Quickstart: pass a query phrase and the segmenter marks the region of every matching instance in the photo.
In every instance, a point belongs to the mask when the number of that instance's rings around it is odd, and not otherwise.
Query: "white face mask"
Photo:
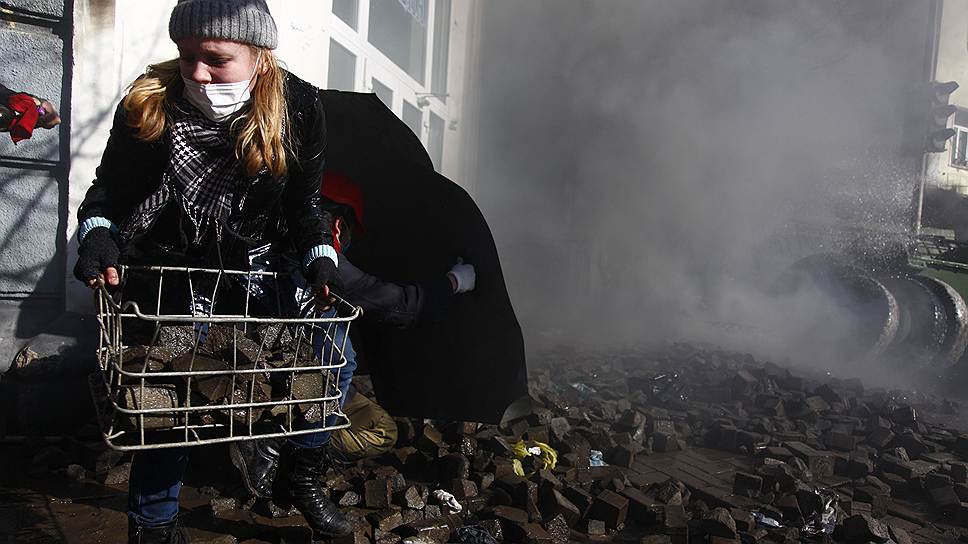
[[[185,98],[202,112],[206,117],[215,122],[221,122],[233,115],[245,106],[251,98],[249,87],[258,67],[258,62],[256,68],[248,80],[235,83],[209,84],[200,84],[183,76]]]

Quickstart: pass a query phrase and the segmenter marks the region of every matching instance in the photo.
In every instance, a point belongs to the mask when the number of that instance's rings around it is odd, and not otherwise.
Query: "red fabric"
[[[22,140],[31,138],[34,129],[39,119],[40,115],[33,97],[29,95],[21,93],[12,95],[8,99],[8,105],[10,109],[18,114],[9,127],[11,138],[15,144]]]
[[[321,194],[325,197],[335,202],[349,206],[354,210],[356,222],[359,231],[363,231],[363,218],[364,204],[362,191],[358,185],[352,182],[345,176],[339,172],[325,171],[323,177]]]

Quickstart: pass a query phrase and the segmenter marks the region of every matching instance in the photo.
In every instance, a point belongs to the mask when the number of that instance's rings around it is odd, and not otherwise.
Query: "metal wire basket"
[[[120,268],[121,289],[97,288],[95,296],[100,332],[98,355],[100,371],[91,374],[91,387],[105,441],[115,450],[145,450],[298,435],[349,427],[349,421],[340,408],[341,382],[349,383],[349,373],[340,374],[347,362],[349,328],[362,311],[335,296],[326,308],[319,308],[309,293],[292,284],[287,275],[258,271],[238,271],[161,266]]]

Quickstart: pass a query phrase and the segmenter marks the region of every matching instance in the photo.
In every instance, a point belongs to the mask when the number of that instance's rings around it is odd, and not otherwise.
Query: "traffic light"
[[[946,142],[956,135],[956,131],[948,127],[948,120],[956,111],[956,107],[949,104],[951,94],[959,88],[959,84],[954,81],[942,82],[931,82],[928,97],[930,102],[927,123],[924,147],[924,151],[928,153],[938,153],[946,151]]]
[[[909,106],[905,112],[901,151],[904,155],[921,160],[925,153],[939,153],[945,151],[946,142],[957,133],[948,127],[949,118],[956,112],[956,106],[949,104],[952,93],[959,88],[958,82],[950,81],[948,82],[932,82],[912,88],[909,97]]]

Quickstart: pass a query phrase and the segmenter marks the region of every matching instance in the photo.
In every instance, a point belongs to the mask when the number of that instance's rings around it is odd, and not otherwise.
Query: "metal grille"
[[[121,267],[122,287],[113,291],[99,286],[95,295],[100,332],[98,355],[100,371],[92,375],[91,384],[104,438],[110,447],[119,450],[142,450],[298,435],[345,428],[350,424],[340,408],[341,393],[338,384],[345,364],[350,325],[362,312],[334,295],[328,307],[318,308],[310,294],[292,285],[287,275],[270,272],[236,271],[173,267]]]

